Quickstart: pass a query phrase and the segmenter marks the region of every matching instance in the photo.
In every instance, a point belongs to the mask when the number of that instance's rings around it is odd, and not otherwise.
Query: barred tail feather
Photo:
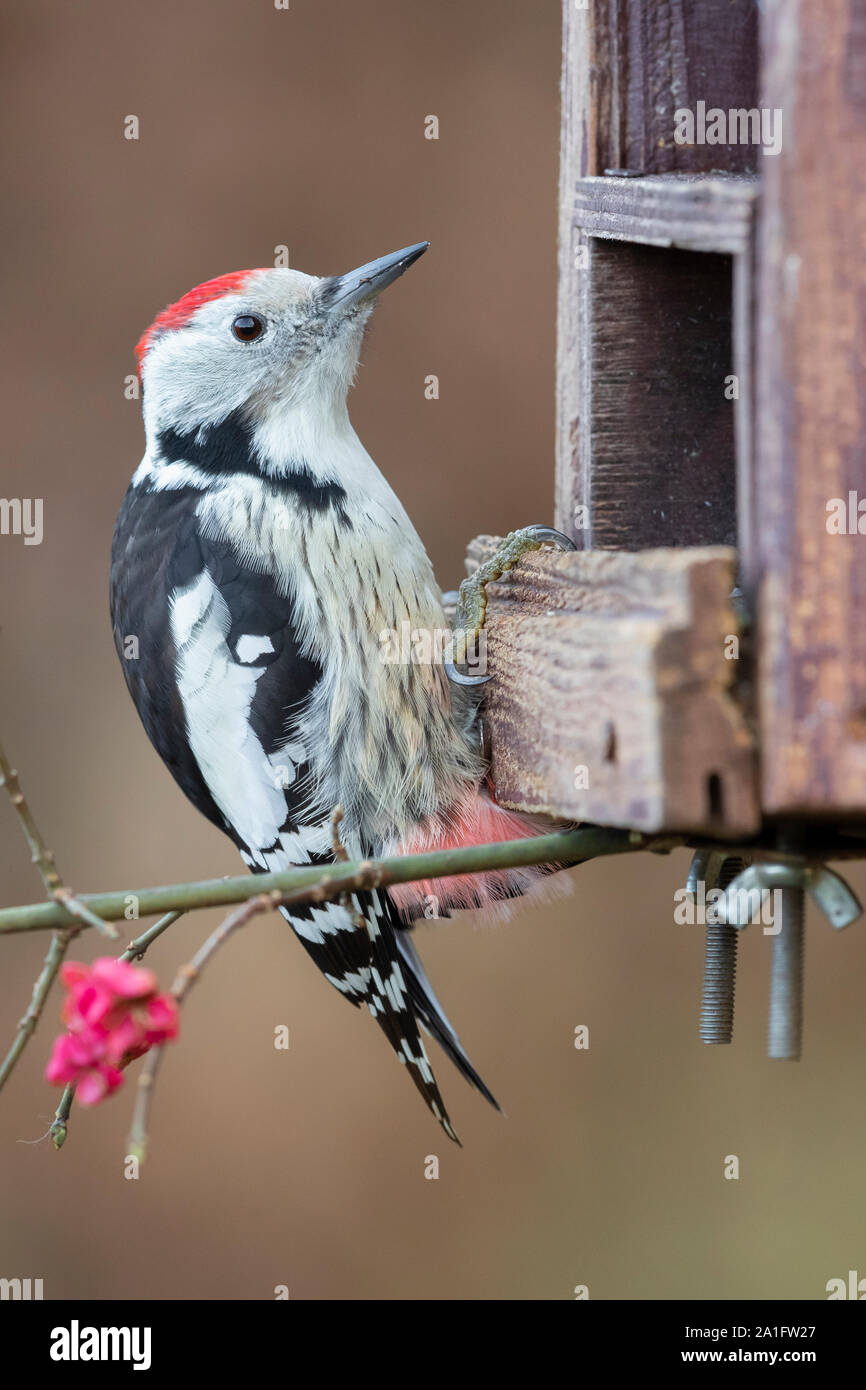
[[[403,930],[397,934],[397,945],[403,960],[403,972],[407,982],[409,995],[415,1014],[422,1026],[436,1040],[464,1077],[501,1114],[501,1107],[471,1063],[431,986],[417,952],[407,932]]]
[[[451,1140],[460,1143],[446,1110],[419,1031],[419,1019],[425,1023],[433,1011],[428,1002],[421,1013],[417,1001],[423,997],[413,972],[405,970],[394,923],[396,914],[389,902],[373,892],[354,895],[347,906],[337,903],[280,909],[310,956],[331,984],[355,1005],[366,1004],[431,1111]],[[488,1095],[466,1059],[461,1064],[452,1047],[443,1044],[463,1072]]]

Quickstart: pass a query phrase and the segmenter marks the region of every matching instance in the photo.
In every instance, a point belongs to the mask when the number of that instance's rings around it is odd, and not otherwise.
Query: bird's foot
[[[471,645],[474,649],[485,623],[487,603],[486,586],[511,570],[523,556],[548,544],[562,550],[576,550],[574,543],[562,533],[546,525],[532,525],[509,533],[491,557],[460,584],[455,618],[453,660],[446,662],[446,673],[453,683],[463,686],[481,686],[492,677],[488,675],[471,676],[457,669],[465,660],[467,650]]]

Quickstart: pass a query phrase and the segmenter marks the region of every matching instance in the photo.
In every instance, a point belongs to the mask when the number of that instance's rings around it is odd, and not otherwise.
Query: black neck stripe
[[[336,481],[317,482],[304,461],[299,459],[288,472],[276,474],[265,473],[259,464],[253,446],[252,433],[247,421],[236,410],[218,425],[201,431],[180,432],[172,428],[161,430],[157,437],[157,454],[160,461],[167,463],[186,462],[215,479],[228,477],[234,474],[253,475],[279,493],[290,494],[312,510],[319,511],[345,502],[346,490]]]

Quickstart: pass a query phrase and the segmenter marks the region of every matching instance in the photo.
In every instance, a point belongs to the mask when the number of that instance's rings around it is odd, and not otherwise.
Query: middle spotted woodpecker
[[[345,401],[375,297],[427,250],[420,242],[342,276],[318,278],[280,267],[237,272],[204,283],[161,312],[138,346],[147,448],[116,520],[111,573],[112,622],[126,680],[149,738],[186,795],[207,818],[230,836],[253,872],[332,861],[331,812],[342,806],[341,837],[352,859],[487,842],[538,833],[536,824],[497,806],[489,794],[471,695],[452,683],[442,661],[383,660],[383,632],[445,630],[442,598],[424,547],[403,508],[351,427]],[[419,899],[404,893],[360,892],[348,902],[282,909],[299,940],[327,979],[354,1005],[366,1004],[449,1137],[456,1139],[419,1033],[419,1024],[437,1040],[469,1081],[495,1106],[431,989],[408,932]],[[437,882],[439,910],[477,905],[525,891],[538,871],[512,871]]]

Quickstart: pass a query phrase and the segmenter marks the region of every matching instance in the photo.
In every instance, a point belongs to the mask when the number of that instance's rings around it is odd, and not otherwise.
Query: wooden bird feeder
[[[688,835],[694,843],[764,855],[774,845],[807,875],[821,858],[861,854],[866,847],[866,16],[859,0],[823,0],[820,5],[747,0],[565,0],[560,201],[555,525],[578,545],[575,553],[538,552],[489,590],[488,649],[494,679],[487,699],[493,778],[501,804],[582,822]],[[789,1038],[773,1055],[797,1055],[803,878],[783,886],[783,924],[774,944],[775,1006],[788,1010]],[[489,553],[493,541],[482,536],[470,548],[470,566]]]

